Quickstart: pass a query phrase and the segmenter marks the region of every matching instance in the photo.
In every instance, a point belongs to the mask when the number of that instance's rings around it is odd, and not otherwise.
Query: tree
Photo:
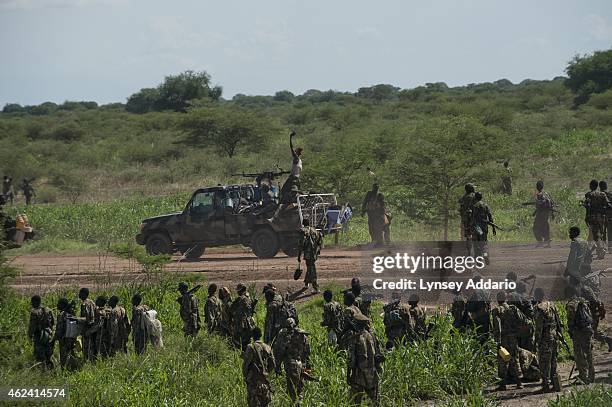
[[[279,130],[275,124],[267,117],[245,109],[228,106],[229,107],[213,107],[191,110],[182,122],[182,129],[187,132],[187,137],[182,141],[192,146],[199,146],[210,144],[230,158],[234,156],[240,148],[265,149],[272,134]]]
[[[368,87],[363,87],[358,89],[356,96],[372,100],[376,103],[380,103],[386,100],[390,100],[396,96],[399,90],[399,88],[386,84],[379,84],[374,86]]]
[[[588,101],[592,94],[601,93],[612,88],[612,49],[604,51],[596,51],[591,55],[577,56],[567,65],[566,72],[569,78],[565,81],[565,85],[572,90],[576,96],[573,103],[577,106]]]
[[[14,103],[10,103],[5,105],[2,111],[4,113],[8,113],[6,114],[13,113],[20,113],[25,112],[25,109],[19,104]]]
[[[284,91],[280,91],[276,92],[273,98],[274,101],[291,103],[295,97],[295,95],[291,92],[287,90],[282,90]]]
[[[452,118],[433,119],[427,122],[417,129],[416,138],[399,150],[392,164],[392,169],[397,175],[398,180],[412,189],[424,200],[442,216],[444,239],[447,240],[450,215],[451,198],[455,189],[468,182],[475,168],[485,162],[490,154],[490,142],[493,130],[485,126],[476,119],[464,115]]]
[[[160,99],[160,94],[157,88],[143,88],[138,92],[130,96],[127,101],[125,108],[127,112],[141,114],[149,112],[154,110],[158,104]]]
[[[161,109],[169,109],[177,111],[185,111],[190,100],[199,99],[207,97],[217,101],[221,96],[223,90],[219,87],[210,88],[210,76],[205,72],[199,72],[187,71],[178,75],[172,76],[167,76],[164,81],[159,87],[159,104]]]

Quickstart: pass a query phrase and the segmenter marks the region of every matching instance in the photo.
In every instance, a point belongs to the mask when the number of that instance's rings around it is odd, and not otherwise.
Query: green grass
[[[562,395],[558,395],[554,400],[548,402],[549,407],[607,407],[612,405],[612,386],[598,385],[588,387],[574,388],[569,392]]]

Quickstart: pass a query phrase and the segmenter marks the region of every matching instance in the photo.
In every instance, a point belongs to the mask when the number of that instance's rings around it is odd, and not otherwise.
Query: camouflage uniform
[[[547,192],[543,191],[536,192],[535,202],[533,230],[534,236],[538,242],[550,242],[550,227],[549,220],[551,216],[553,207],[553,201]]]
[[[580,327],[577,326],[577,314],[580,307],[586,307],[587,312],[590,314],[587,301],[581,297],[574,296],[566,305],[568,325],[568,331],[572,339],[576,366],[579,373],[579,378],[586,384],[591,383],[594,379],[595,375],[592,351],[593,330],[591,325]]]
[[[598,255],[599,258],[604,258],[605,250],[603,239],[604,239],[606,223],[606,213],[610,205],[607,195],[603,191],[593,190],[585,194],[585,198],[584,205],[586,209],[586,216],[585,221],[589,228],[589,240],[593,240],[595,242]]]
[[[276,372],[280,372],[281,365],[283,363],[287,381],[287,391],[294,403],[302,393],[304,380],[304,369],[308,369],[310,365],[310,348],[307,338],[307,334],[302,330],[293,326],[285,326],[279,333],[274,345],[274,352],[276,363]]]
[[[369,317],[370,317],[371,311],[371,301],[363,298],[360,293],[358,294],[353,291],[354,290],[349,290],[349,292],[352,292],[355,296],[355,300],[354,304],[361,312],[364,316]]]
[[[467,316],[466,307],[467,301],[465,297],[460,293],[458,293],[454,296],[450,311],[453,318],[453,325],[456,329],[463,330],[466,326],[466,314]]]
[[[336,345],[338,341],[338,335],[340,332],[340,328],[342,309],[341,305],[335,301],[331,301],[323,304],[323,310],[321,326],[326,327],[328,334],[328,345]]]
[[[547,301],[542,301],[537,304],[535,308],[535,337],[538,350],[538,360],[542,378],[542,385],[546,391],[549,387],[550,382],[556,391],[561,391],[560,383],[557,371],[557,354],[558,342],[557,337],[561,332],[558,312],[554,303]]]
[[[96,306],[96,319],[95,328],[96,332],[94,333],[96,346],[95,347],[96,356],[99,353],[102,357],[106,357],[110,355],[112,346],[111,342],[112,338],[112,330],[110,324],[110,308],[105,306]]]
[[[127,344],[129,337],[130,328],[131,328],[127,314],[127,313],[124,307],[117,305],[110,309],[111,346],[111,355],[113,356],[118,352],[127,353]]]
[[[466,311],[468,312],[469,316],[468,320],[463,322],[471,323],[475,330],[482,345],[489,337],[490,323],[490,296],[488,291],[484,290],[476,289],[470,297],[466,304]]]
[[[196,336],[200,329],[201,322],[200,317],[198,299],[193,293],[185,292],[177,300],[180,305],[180,313],[183,324],[183,331],[186,336]]]
[[[133,307],[132,312],[132,336],[134,347],[136,354],[143,354],[146,350],[149,339],[149,334],[147,331],[143,318],[146,318],[145,313],[151,309],[146,305],[141,304]]]
[[[248,407],[263,407],[268,406],[271,401],[272,395],[272,388],[268,377],[268,373],[275,369],[275,360],[271,347],[260,340],[247,344],[244,352],[243,361],[243,376],[247,387]]]
[[[221,301],[219,328],[221,333],[228,338],[232,338],[233,335],[232,330],[232,323],[231,306],[233,301],[231,295],[226,287],[223,287],[219,293],[219,298]]]
[[[472,251],[471,250],[471,244],[469,243],[472,239],[473,230],[471,226],[472,208],[475,202],[475,192],[466,192],[459,200],[459,212],[461,219],[461,236],[462,240],[466,240],[468,243],[468,250]]]
[[[223,303],[216,294],[213,294],[208,297],[204,307],[205,317],[205,322],[209,333],[223,333],[222,314]]]
[[[54,347],[53,337],[54,319],[53,315],[50,309],[42,306],[37,307],[32,309],[30,313],[28,336],[33,343],[35,359],[39,362],[44,363],[46,367],[51,368],[53,367],[53,363],[51,359]]]
[[[518,342],[517,337],[517,332],[520,324],[524,317],[520,311],[515,305],[505,304],[504,309],[500,310],[501,324],[500,345],[506,349],[510,354],[510,360],[504,370],[504,383],[507,384],[510,375],[516,379],[518,387],[522,387],[522,381],[521,383],[522,373],[520,367]]]
[[[384,314],[383,321],[385,328],[385,334],[387,338],[387,348],[390,349],[395,345],[403,341],[406,337],[410,338],[414,337],[414,332],[412,328],[413,324],[411,320],[411,313],[409,308],[407,305],[398,303],[389,303],[384,308]]]
[[[605,307],[591,288],[587,286],[583,286],[581,289],[582,294],[589,304],[589,308],[593,320],[592,323],[592,327],[594,334],[594,339],[599,342],[608,346],[609,352],[612,348],[612,338],[598,328],[601,320],[605,318]]]
[[[503,303],[492,309],[491,314],[492,328],[492,332],[493,338],[498,347],[501,346],[502,330],[502,323],[503,313],[508,310],[509,305],[507,303]],[[502,381],[505,380],[507,367],[505,362],[498,353],[497,357],[498,369],[498,376]]]
[[[364,394],[368,395],[375,405],[379,405],[379,384],[378,347],[376,339],[372,333],[366,327],[362,327],[353,335],[348,347],[347,358],[347,381],[350,387],[350,391],[351,399],[355,405],[360,405]]]
[[[504,171],[502,176],[501,191],[503,194],[508,195],[512,195],[512,171],[510,167],[508,166],[504,166]]]
[[[412,334],[412,340],[422,340],[426,339],[427,331],[426,319],[426,315],[425,308],[419,305],[412,306],[412,304],[409,309]]]
[[[254,308],[254,303],[247,292],[245,291],[236,298],[232,303],[230,309],[232,325],[233,342],[235,346],[240,347],[243,349],[249,344],[251,337],[251,331],[255,326],[255,322],[253,318]]]
[[[96,306],[91,299],[87,298],[82,302],[80,312],[80,318],[82,318],[83,327],[82,328],[82,345],[84,358],[88,361],[95,361],[97,352],[96,347],[97,346],[94,334],[90,333],[91,328],[93,328],[95,324],[96,314]]]
[[[488,256],[488,230],[489,222],[493,223],[493,217],[489,206],[481,201],[476,201],[472,207],[472,215],[471,220],[472,236],[473,240],[477,242],[474,247],[475,249],[474,256]]]
[[[367,213],[369,233],[371,237],[371,241],[378,246],[382,246],[384,241],[385,225],[389,222],[386,218],[386,210],[383,193],[368,191],[364,199],[362,207],[362,212]]]
[[[586,273],[587,275],[590,270],[590,251],[587,242],[577,237],[571,240],[570,251],[566,265],[566,274],[578,282]]]
[[[519,357],[520,367],[523,374],[522,382],[533,382],[540,381],[542,375],[538,364],[537,355],[525,349],[519,347]]]
[[[65,368],[68,362],[69,358],[75,359],[74,349],[76,341],[76,338],[66,338],[66,327],[69,317],[73,317],[69,312],[65,311],[61,311],[58,316],[56,326],[54,339],[58,341],[59,346],[60,364],[62,368]]]
[[[264,342],[270,344],[271,344],[278,334],[286,318],[282,313],[283,299],[280,294],[275,293],[273,300],[266,304],[266,314],[264,326]]]
[[[302,255],[306,263],[307,268],[304,280],[305,285],[311,284],[315,290],[318,289],[316,268],[315,264],[321,249],[322,243],[322,237],[321,233],[311,226],[303,227],[298,245],[299,248],[298,261]]]

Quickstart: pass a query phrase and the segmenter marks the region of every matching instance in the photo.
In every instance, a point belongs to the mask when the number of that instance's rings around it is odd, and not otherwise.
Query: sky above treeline
[[[360,87],[386,83],[403,88],[411,88],[430,82],[445,82],[451,87],[506,78],[516,83],[526,79],[551,79],[562,74],[572,56],[610,48],[612,44],[612,0],[384,0],[378,1],[346,0],[226,0],[222,1],[192,0],[169,1],[159,0],[0,0],[0,107],[6,103],[37,104],[45,101],[92,100],[100,103],[125,102],[128,96],[144,87],[155,87],[168,75],[188,70],[207,71],[212,77],[212,82],[223,87],[223,97],[229,98],[238,93],[253,95],[271,95],[280,90],[289,90],[299,95],[309,89],[355,91]]]

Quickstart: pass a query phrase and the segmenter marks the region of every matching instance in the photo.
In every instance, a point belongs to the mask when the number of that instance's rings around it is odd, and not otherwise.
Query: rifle
[[[306,368],[303,368],[302,371],[302,375],[306,381],[310,381],[319,382],[322,380],[320,378],[313,375],[311,370]]]
[[[388,312],[392,310],[398,306],[400,302],[400,299],[397,299],[393,301],[384,305],[383,306],[383,310],[386,312]]]
[[[497,230],[504,232],[503,231],[505,230],[501,228],[493,222],[489,221],[485,222],[493,228],[493,234],[495,235]]]
[[[199,284],[195,286],[186,292],[188,293],[186,294],[193,294],[199,290],[202,286],[203,285]]]

